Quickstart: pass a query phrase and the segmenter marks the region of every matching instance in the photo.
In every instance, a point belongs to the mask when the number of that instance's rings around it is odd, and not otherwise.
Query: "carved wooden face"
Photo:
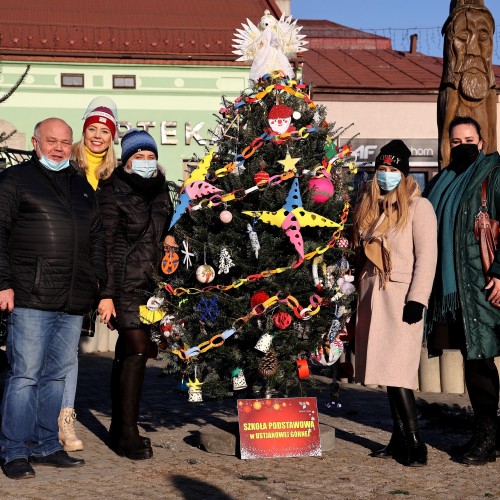
[[[457,13],[449,32],[454,62],[453,71],[460,79],[460,90],[463,95],[471,99],[483,99],[491,86],[490,76],[493,45],[492,35],[494,31],[490,16],[484,11],[473,9]]]

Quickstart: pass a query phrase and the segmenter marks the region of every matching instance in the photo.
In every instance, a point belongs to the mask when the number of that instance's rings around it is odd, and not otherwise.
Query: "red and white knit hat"
[[[111,132],[113,138],[116,132],[116,120],[114,116],[112,111],[108,108],[103,106],[99,106],[91,111],[86,117],[84,124],[83,129],[84,130],[92,124],[99,123],[106,126]]]

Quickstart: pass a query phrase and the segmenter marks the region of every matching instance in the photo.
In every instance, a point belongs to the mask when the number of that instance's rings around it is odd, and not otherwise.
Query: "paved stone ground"
[[[320,387],[316,393],[321,423],[336,428],[336,447],[320,457],[250,460],[244,460],[231,456],[208,453],[197,447],[198,432],[208,425],[223,427],[237,418],[235,401],[188,403],[186,395],[177,393],[175,380],[160,376],[162,364],[154,360],[148,363],[146,386],[141,414],[141,427],[153,443],[154,459],[136,462],[116,456],[105,444],[106,432],[110,418],[110,403],[108,395],[108,382],[113,353],[80,355],[80,373],[76,408],[78,415],[77,430],[84,443],[85,451],[74,453],[87,461],[83,468],[66,470],[38,466],[36,479],[14,481],[0,475],[0,499],[88,499],[92,498],[133,499],[139,498],[164,499],[333,499],[392,498],[397,497],[459,499],[500,498],[500,461],[480,467],[468,467],[454,462],[447,452],[451,445],[465,441],[468,436],[463,426],[467,423],[464,410],[470,403],[466,395],[417,394],[422,412],[421,422],[425,439],[429,448],[429,466],[422,468],[407,468],[393,461],[370,458],[368,453],[389,440],[391,423],[385,391],[351,384],[342,384],[342,408],[327,409],[328,395],[326,378],[318,377]]]

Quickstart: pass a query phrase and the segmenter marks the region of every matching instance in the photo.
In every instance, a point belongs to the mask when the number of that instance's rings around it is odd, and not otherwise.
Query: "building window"
[[[113,75],[113,88],[124,89],[135,89],[136,87],[136,77],[134,76],[120,75]]]
[[[84,75],[82,74],[61,74],[61,86],[64,87],[84,87]]]

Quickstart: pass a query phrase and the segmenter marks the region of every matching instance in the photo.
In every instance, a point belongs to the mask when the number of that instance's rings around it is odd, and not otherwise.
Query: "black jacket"
[[[31,160],[9,168],[0,173],[0,290],[12,288],[14,292],[14,306],[53,311],[62,311],[72,314],[83,314],[90,309],[97,294],[99,285],[104,286],[107,278],[106,261],[105,235],[95,193],[89,183],[71,166],[59,172],[48,171],[34,155]]]
[[[130,184],[133,175],[139,182],[138,175],[125,173],[119,166],[108,180],[100,181],[97,193],[104,226],[106,230],[108,281],[107,286],[100,294],[101,298],[113,298],[117,317],[114,323],[118,330],[130,328],[140,328],[139,306],[145,304],[156,288],[155,277],[159,275],[159,271],[163,249],[162,241],[172,213],[172,207],[165,179],[159,187],[156,182],[154,194],[147,196],[141,194],[136,187]],[[142,183],[146,184],[150,179],[143,179]]]

